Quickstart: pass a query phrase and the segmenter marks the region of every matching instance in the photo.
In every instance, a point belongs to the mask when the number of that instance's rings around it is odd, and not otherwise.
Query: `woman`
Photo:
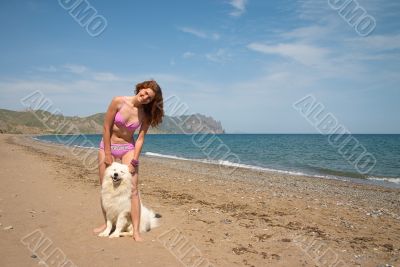
[[[131,215],[133,226],[133,238],[137,241],[142,241],[139,231],[140,217],[140,202],[138,192],[138,181],[139,159],[145,136],[150,126],[154,127],[161,123],[164,115],[163,106],[163,100],[161,88],[154,80],[150,80],[137,84],[134,96],[124,96],[114,97],[108,108],[104,121],[103,139],[101,141],[98,155],[100,184],[102,184],[102,181],[106,167],[110,165],[117,158],[121,159],[122,163],[128,165],[132,174],[132,198]],[[97,233],[105,229],[105,224],[93,230]],[[135,143],[133,136],[136,129],[140,129]]]

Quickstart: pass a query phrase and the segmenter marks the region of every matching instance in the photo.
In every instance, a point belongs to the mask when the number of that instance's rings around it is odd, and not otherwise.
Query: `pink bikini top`
[[[120,127],[123,127],[130,131],[133,131],[140,127],[141,124],[140,121],[135,122],[128,125],[124,120],[124,119],[120,113],[120,111],[125,104],[125,102],[118,111],[115,116],[114,121],[115,124]]]

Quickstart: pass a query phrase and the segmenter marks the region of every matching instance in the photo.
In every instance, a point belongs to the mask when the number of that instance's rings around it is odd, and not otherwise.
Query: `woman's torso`
[[[132,103],[133,97],[123,97],[123,100],[119,107],[117,112],[114,117],[114,122],[113,122],[111,138],[111,143],[133,143],[133,136],[135,131],[140,129],[141,123],[143,121],[144,115],[143,109],[141,108],[134,107]]]

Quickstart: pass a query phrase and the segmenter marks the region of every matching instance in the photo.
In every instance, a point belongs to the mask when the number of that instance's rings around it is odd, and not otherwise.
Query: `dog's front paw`
[[[110,238],[116,238],[120,237],[120,233],[115,233],[115,232],[108,237]]]
[[[105,237],[109,236],[109,235],[108,231],[104,231],[100,233],[97,235],[100,237]]]

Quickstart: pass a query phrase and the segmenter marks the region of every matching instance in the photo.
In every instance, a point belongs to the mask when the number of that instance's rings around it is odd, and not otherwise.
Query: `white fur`
[[[106,169],[102,184],[102,189],[101,193],[102,199],[102,206],[106,214],[107,226],[105,230],[98,235],[100,236],[109,236],[110,238],[128,235],[133,235],[133,230],[131,218],[131,202],[132,178],[128,166],[115,162]],[[140,199],[141,206],[140,215],[140,221],[139,232],[145,232],[158,226],[158,219],[153,211],[145,207]],[[110,235],[113,226],[115,226],[115,231]],[[118,181],[113,181],[113,177],[118,179]]]

